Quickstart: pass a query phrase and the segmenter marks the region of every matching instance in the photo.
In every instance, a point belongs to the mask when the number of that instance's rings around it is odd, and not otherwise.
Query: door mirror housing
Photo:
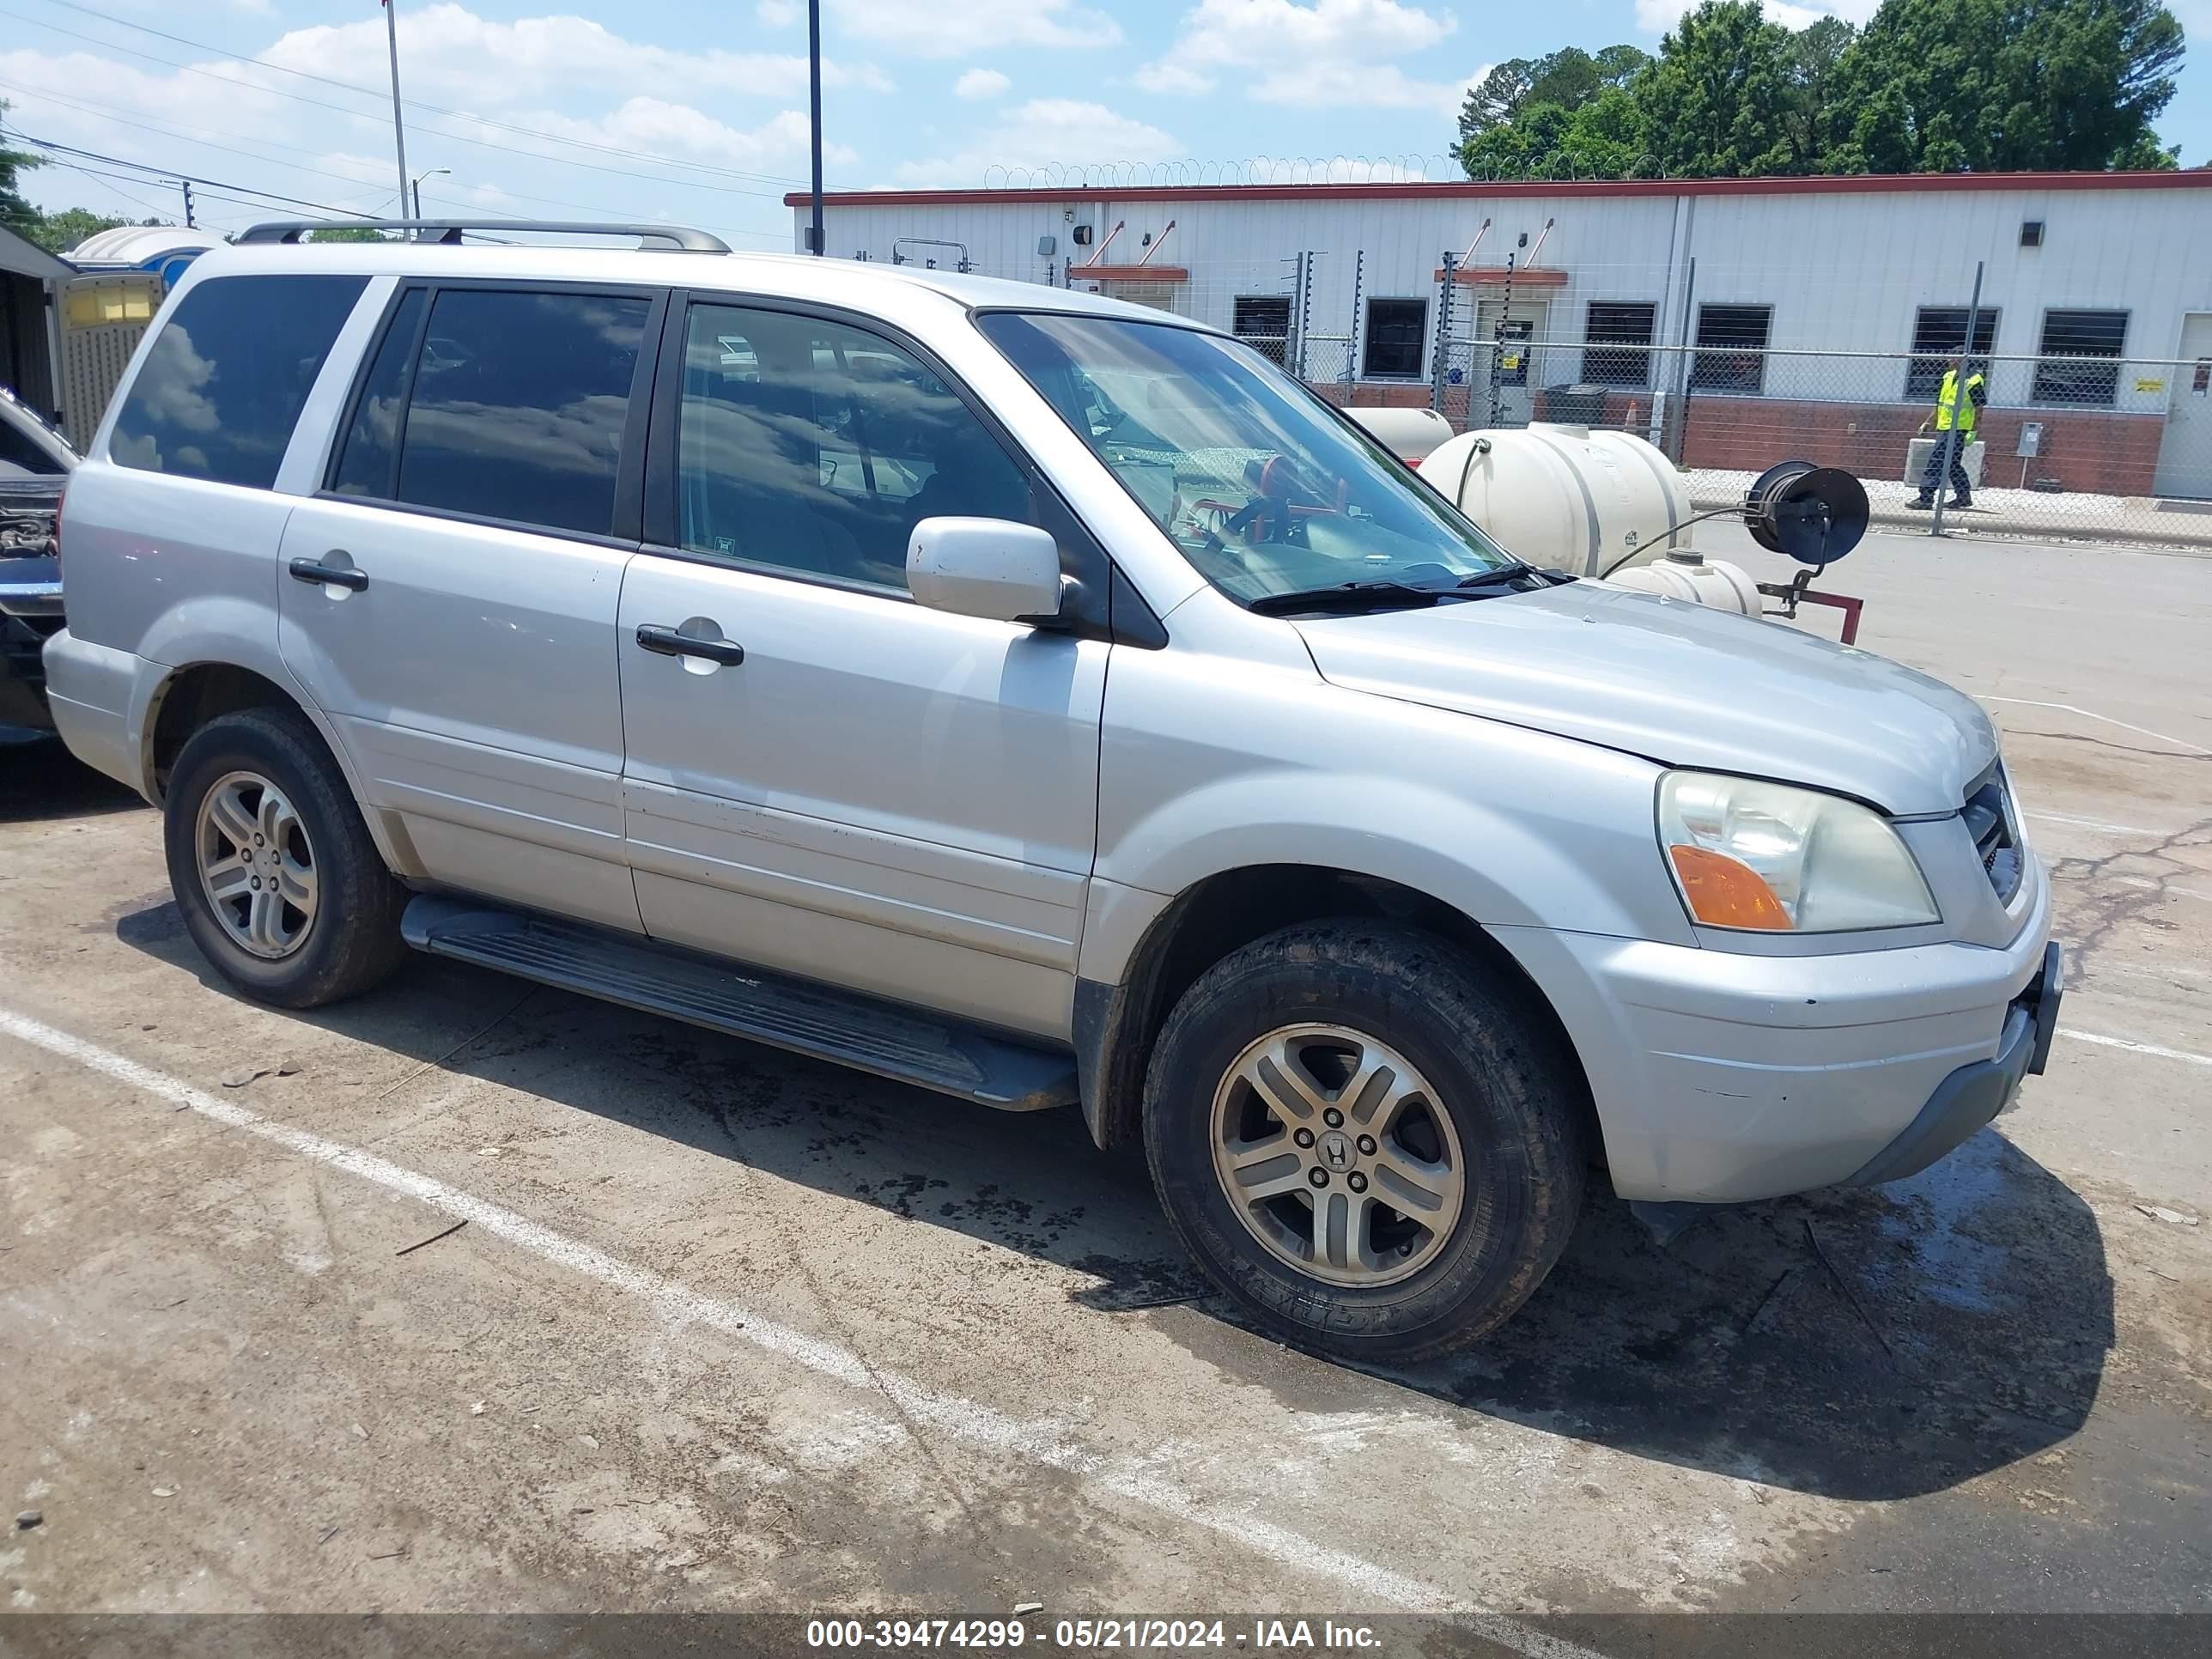
[[[982,518],[941,516],[921,520],[910,536],[907,560],[908,588],[916,601],[933,609],[988,620],[1045,624],[1059,620],[1063,601],[1060,550],[1051,533],[1016,521]]]

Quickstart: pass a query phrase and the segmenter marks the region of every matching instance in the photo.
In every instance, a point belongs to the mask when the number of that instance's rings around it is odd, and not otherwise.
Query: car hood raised
[[[1338,685],[1585,740],[1667,763],[1796,782],[1857,797],[1899,816],[1954,811],[1998,751],[1987,714],[1970,698],[1923,673],[1787,627],[1587,580],[1486,600],[1297,623],[1322,677]]]

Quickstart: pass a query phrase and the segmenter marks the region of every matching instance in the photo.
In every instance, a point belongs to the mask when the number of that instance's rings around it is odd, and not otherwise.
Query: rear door
[[[914,523],[939,514],[1014,519],[1052,529],[1074,568],[1100,580],[1104,559],[1015,449],[920,348],[861,322],[780,301],[692,298],[665,330],[646,507],[647,543],[624,579],[620,631],[628,836],[643,921],[655,937],[1049,1037],[1066,1036],[1080,918],[1094,848],[1100,718],[1109,647],[1103,640],[926,610],[908,595],[903,561]],[[671,629],[714,653],[671,654],[640,643]]]
[[[623,574],[638,544],[638,474],[661,294],[647,289],[473,283],[408,285],[397,293],[319,494],[292,514],[281,549],[281,642],[285,662],[332,719],[356,762],[370,809],[383,811],[434,882],[634,931],[641,925],[623,853],[619,787],[622,727],[615,635]]]

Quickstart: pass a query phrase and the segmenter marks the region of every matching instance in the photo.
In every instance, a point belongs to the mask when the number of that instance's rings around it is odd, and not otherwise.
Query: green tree
[[[33,222],[27,233],[29,239],[50,252],[62,254],[96,233],[132,223],[128,219],[99,214],[83,208],[69,208],[46,214],[33,209]]]
[[[1528,105],[1515,121],[1492,127],[1462,144],[1460,158],[1470,177],[1486,179],[1603,179],[1637,176],[1644,154],[1642,116],[1636,98],[1624,88],[1607,88],[1571,112],[1553,102]]]
[[[1470,176],[1486,178],[1705,176],[2172,167],[2179,149],[2160,145],[2153,124],[2171,103],[2184,51],[2183,29],[2160,0],[1886,0],[1863,33],[1831,16],[1795,32],[1767,18],[1754,0],[1703,0],[1650,58],[1629,46],[1590,54],[1576,48],[1502,64],[1468,94],[1459,120],[1459,155]]]
[[[309,240],[319,243],[359,243],[375,242],[386,240],[382,233],[370,228],[356,226],[317,230],[310,233]]]
[[[1593,54],[1571,46],[1537,58],[1509,60],[1494,67],[1481,82],[1468,90],[1458,123],[1462,148],[1541,107],[1549,106],[1569,116],[1610,92],[1626,88],[1649,61],[1647,55],[1631,45],[1614,45]]]
[[[1660,172],[1669,177],[1750,177],[1806,171],[1791,141],[1790,118],[1800,108],[1798,51],[1791,31],[1766,19],[1756,0],[1707,0],[1682,18],[1675,32],[1663,37],[1659,58],[1637,85],[1649,146]]]
[[[2182,26],[2158,0],[1886,0],[1843,68],[1838,92],[1854,114],[1834,157],[1835,170],[1857,172],[2081,170],[2176,166],[2179,151],[2159,146],[2153,124],[2171,101],[2184,51]]]
[[[40,158],[30,153],[14,149],[0,138],[0,222],[20,234],[28,234],[36,223],[37,212],[18,191],[18,173],[41,165]],[[4,117],[9,106],[4,100],[0,100],[0,117]]]

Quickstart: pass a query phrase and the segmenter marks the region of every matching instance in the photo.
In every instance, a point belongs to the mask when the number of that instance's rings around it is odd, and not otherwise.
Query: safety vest
[[[1938,390],[1935,425],[1936,431],[1947,431],[1952,429],[1954,404],[1958,418],[1958,428],[1962,434],[1972,433],[1976,426],[1978,410],[1972,397],[1972,388],[1986,386],[1984,375],[1978,372],[1969,374],[1964,394],[1959,392],[1954,368],[1946,370]]]

